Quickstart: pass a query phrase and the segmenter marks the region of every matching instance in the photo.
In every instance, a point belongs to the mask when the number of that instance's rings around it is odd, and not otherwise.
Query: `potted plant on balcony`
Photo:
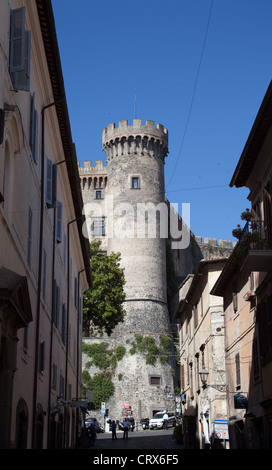
[[[239,240],[240,240],[241,236],[243,231],[240,225],[238,223],[236,230],[235,228],[232,232],[232,235]]]
[[[242,212],[241,215],[241,219],[243,220],[250,221],[252,217],[252,213],[248,207],[246,210],[247,211]]]

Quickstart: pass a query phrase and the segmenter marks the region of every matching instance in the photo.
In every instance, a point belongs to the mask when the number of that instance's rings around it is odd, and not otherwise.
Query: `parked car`
[[[161,429],[163,428],[164,420],[163,415],[164,417],[165,412],[163,411],[155,414],[149,423],[149,427],[151,430],[154,429]],[[168,421],[167,425],[175,427],[176,425],[176,418],[174,413],[168,412]]]
[[[89,417],[85,419],[85,425],[87,430],[89,430],[91,423],[94,423],[95,425],[96,433],[100,433],[104,432],[104,429],[97,420],[96,418],[89,418]]]
[[[143,429],[148,429],[149,427],[149,418],[143,418],[140,420],[140,424],[141,424]]]

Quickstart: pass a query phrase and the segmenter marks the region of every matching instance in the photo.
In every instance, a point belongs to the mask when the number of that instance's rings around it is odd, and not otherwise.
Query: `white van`
[[[162,429],[163,427],[164,420],[163,417],[165,413],[165,411],[160,411],[162,412],[157,412],[149,422],[149,427],[151,430],[154,429]],[[168,426],[172,426],[175,427],[176,425],[176,418],[174,413],[168,412]]]

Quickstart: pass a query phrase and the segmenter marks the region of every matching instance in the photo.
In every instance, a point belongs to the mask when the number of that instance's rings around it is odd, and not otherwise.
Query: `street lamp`
[[[200,378],[203,385],[205,386],[207,383],[207,378],[209,373],[204,366],[202,370],[201,370],[199,374],[200,374]]]

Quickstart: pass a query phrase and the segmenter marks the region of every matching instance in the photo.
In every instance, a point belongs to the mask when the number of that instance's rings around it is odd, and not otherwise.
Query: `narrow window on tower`
[[[131,182],[131,188],[134,189],[140,189],[140,178],[138,177],[132,177]]]
[[[105,234],[105,219],[103,218],[99,218],[95,220],[93,220],[92,225],[92,235],[95,236],[104,236]]]

